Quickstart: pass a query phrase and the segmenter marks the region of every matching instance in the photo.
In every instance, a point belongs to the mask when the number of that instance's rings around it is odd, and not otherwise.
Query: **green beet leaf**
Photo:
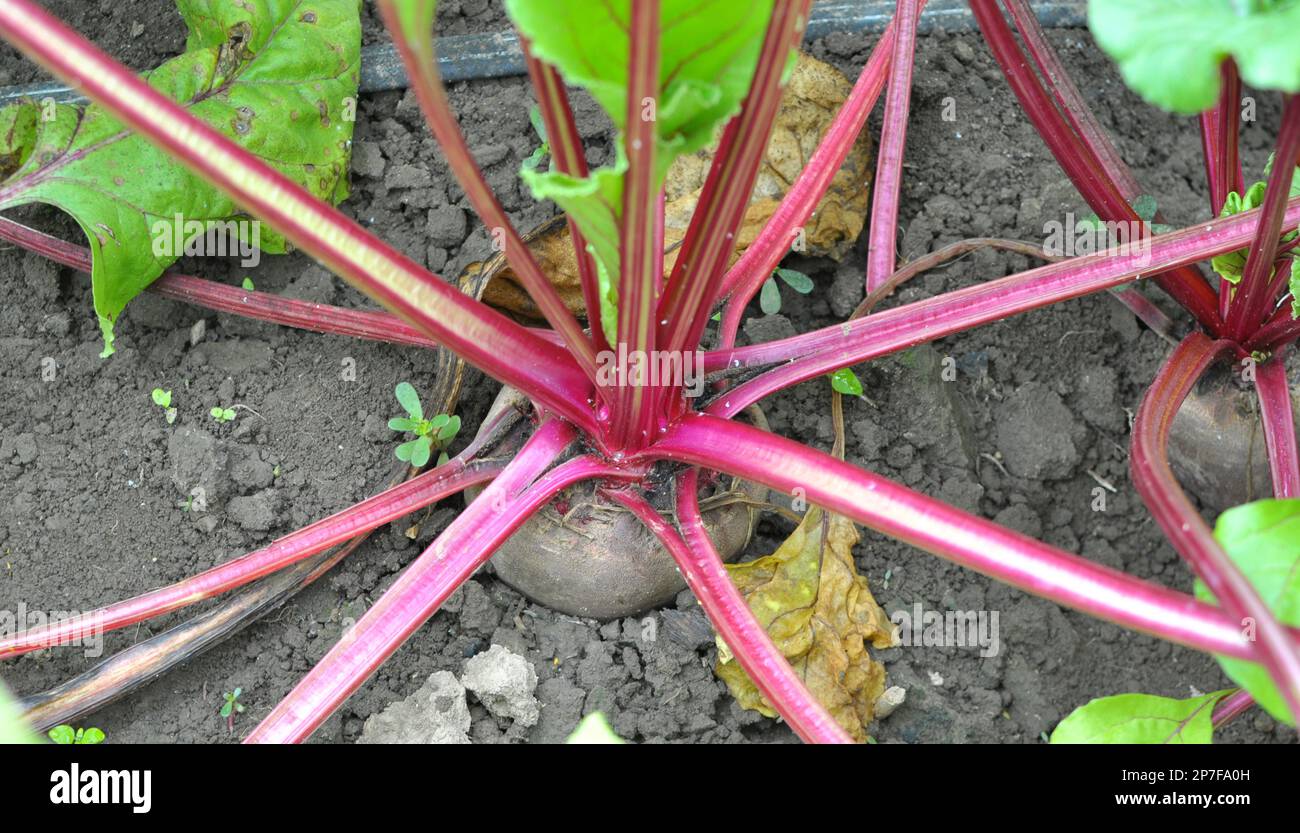
[[[1121,694],[1096,699],[1078,708],[1058,724],[1050,739],[1051,744],[1207,744],[1212,742],[1212,716],[1214,705],[1232,690],[1225,690],[1184,700],[1138,693]]]
[[[1164,109],[1183,114],[1196,114],[1216,104],[1221,85],[1220,64],[1229,57],[1235,60],[1244,83],[1260,90],[1300,91],[1300,6],[1295,0],[1259,1],[1255,0],[1094,0],[1088,4],[1088,24],[1097,43],[1116,61],[1127,84],[1147,100]]]
[[[178,0],[177,6],[189,29],[185,52],[142,76],[150,85],[318,197],[337,203],[348,194],[347,173],[356,103],[360,50],[359,0]],[[0,209],[32,203],[46,203],[71,214],[86,235],[93,258],[93,297],[105,340],[105,356],[112,353],[113,326],[126,304],[184,252],[200,221],[222,222],[243,216],[232,200],[140,137],[126,129],[98,105],[44,105],[25,100],[0,111]],[[268,253],[284,253],[286,242],[268,228],[257,228],[258,240],[251,240],[250,224],[226,225]],[[173,232],[178,215],[191,224]],[[226,250],[238,249],[230,238]]]
[[[655,100],[641,108],[642,116],[654,118],[656,129],[656,185],[661,182],[675,158],[701,149],[713,140],[717,126],[736,112],[750,84],[772,6],[771,0],[743,3],[718,3],[711,0],[663,0],[661,5],[660,88]],[[599,5],[586,0],[506,0],[507,11],[538,57],[555,65],[568,83],[586,88],[622,132],[627,118],[626,92],[628,80],[630,0],[613,0]],[[611,344],[617,342],[617,288],[620,271],[618,237],[627,160],[625,147],[618,143],[615,163],[580,179],[554,171],[543,171],[524,166],[520,175],[538,200],[554,200],[581,228],[597,266],[603,328]]]
[[[1267,181],[1255,181],[1246,190],[1243,195],[1231,190],[1226,197],[1220,216],[1227,217],[1260,207],[1263,203],[1267,188]],[[1246,247],[1213,257],[1211,261],[1212,268],[1223,279],[1234,285],[1241,280],[1249,251]],[[1289,198],[1300,196],[1300,167],[1293,174],[1289,189]],[[1295,239],[1297,233],[1289,232],[1281,237],[1284,243]],[[1271,154],[1264,170],[1265,176],[1269,175],[1273,162]],[[1295,276],[1291,279],[1294,287]]]
[[[1216,522],[1215,537],[1279,621],[1290,626],[1300,626],[1300,499],[1266,499],[1232,508],[1221,514]],[[1257,663],[1217,655],[1217,660],[1228,677],[1251,693],[1259,705],[1279,720],[1295,726],[1295,719],[1266,669]],[[1217,603],[1215,597],[1201,581],[1197,580],[1194,587],[1195,596],[1202,601]]]
[[[1246,189],[1244,196],[1234,191],[1229,192],[1220,213],[1220,217],[1229,217],[1258,207],[1262,204],[1266,188],[1266,182],[1258,181]],[[1248,253],[1246,247],[1213,257],[1211,263],[1213,269],[1223,279],[1235,285],[1239,282],[1242,276]]]

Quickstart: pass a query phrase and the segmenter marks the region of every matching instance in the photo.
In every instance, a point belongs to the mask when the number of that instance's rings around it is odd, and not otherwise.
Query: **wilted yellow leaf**
[[[791,536],[771,555],[726,568],[759,621],[809,689],[856,741],[866,741],[866,727],[873,719],[875,703],[885,689],[885,668],[871,657],[866,644],[885,649],[897,643],[894,626],[872,596],[865,579],[857,573],[851,552],[860,535],[849,519],[828,512],[824,524],[822,510],[812,506]],[[719,661],[716,671],[741,706],[775,718],[775,713],[719,638]]]
[[[731,262],[735,262],[761,231],[815,150],[853,86],[837,69],[801,53],[783,99],[746,214],[739,229]],[[869,206],[869,183],[872,175],[870,138],[864,130],[804,229],[807,254],[842,259],[861,233]],[[675,262],[676,250],[693,215],[713,158],[713,147],[676,159],[665,180],[665,273]],[[530,248],[572,312],[586,314],[567,223],[557,217],[527,235]],[[473,263],[467,272],[483,268],[493,271],[483,299],[489,304],[528,319],[540,319],[540,313],[501,256],[482,265]]]

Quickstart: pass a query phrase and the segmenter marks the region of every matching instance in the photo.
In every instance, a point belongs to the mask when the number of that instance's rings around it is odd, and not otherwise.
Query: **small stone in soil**
[[[232,498],[228,506],[228,516],[242,528],[249,531],[267,531],[275,524],[280,498],[274,489],[265,489],[252,495]]]
[[[755,344],[784,339],[796,335],[797,331],[789,319],[783,315],[778,313],[747,319],[744,324],[744,332],[750,343]]]
[[[380,147],[377,143],[365,141],[359,141],[354,144],[352,160],[353,170],[359,175],[373,179],[379,179],[383,176],[385,163]]]
[[[499,645],[492,645],[486,652],[478,654],[465,663],[461,681],[466,689],[472,692],[494,716],[513,720],[524,726],[535,726],[539,717],[539,707],[534,693],[538,683],[536,672],[529,661]]]
[[[379,713],[369,717],[357,742],[364,744],[468,744],[471,719],[464,688],[450,671],[440,671],[433,674],[419,690],[404,700],[394,703]]]
[[[465,212],[457,206],[446,205],[430,210],[428,214],[427,231],[429,242],[434,245],[443,247],[458,245],[464,240],[467,228],[467,223]]]
[[[861,269],[848,266],[842,264],[836,273],[829,292],[829,302],[832,311],[837,318],[847,318],[864,298],[864,279]]]
[[[228,457],[225,447],[205,430],[189,426],[182,426],[169,434],[167,451],[173,484],[183,496],[192,496],[196,488],[202,490],[201,494],[204,502],[210,506],[220,501],[226,493]]]

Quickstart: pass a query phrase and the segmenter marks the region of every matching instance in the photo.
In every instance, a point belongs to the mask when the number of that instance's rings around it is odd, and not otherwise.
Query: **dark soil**
[[[391,470],[395,382],[431,388],[433,367],[429,353],[274,328],[143,295],[118,327],[117,355],[101,361],[88,278],[10,249],[0,253],[0,279],[9,290],[0,317],[0,609],[85,610],[179,579],[250,550],[379,490]],[[1189,591],[1192,576],[1158,531],[1127,479],[1128,421],[1167,346],[1110,298],[1101,295],[1053,307],[857,368],[872,402],[846,401],[849,460],[1071,551],[1171,587]],[[1070,710],[1094,697],[1135,690],[1179,697],[1228,685],[1213,659],[1065,610],[868,532],[856,555],[885,609],[997,611],[1001,652],[983,659],[977,647],[902,647],[883,652],[891,683],[908,688],[907,703],[872,730],[881,742],[1038,742]],[[528,732],[511,732],[472,700],[474,740],[560,741],[584,713],[602,709],[620,734],[636,741],[793,741],[787,727],[738,710],[711,670],[716,651],[692,624],[702,617],[688,593],[658,614],[660,639],[648,643],[640,618],[602,624],[554,614],[481,573],[425,626],[314,735],[317,741],[352,741],[366,717],[417,690],[435,670],[461,671],[465,659],[497,642],[531,659],[540,678],[541,722]],[[978,35],[924,37],[919,49],[898,245],[904,260],[967,236],[999,236],[1041,241],[1045,222],[1088,212],[1019,111]],[[462,507],[456,499],[422,515],[416,541],[404,535],[409,519],[381,530],[352,557],[271,617],[83,722],[103,728],[111,742],[235,740],[253,727]],[[488,240],[442,162],[410,96],[390,92],[363,98],[356,134],[353,195],[344,209],[434,271],[450,276],[489,253]],[[1206,203],[1195,121],[1164,116],[1131,96],[1082,30],[1051,34],[1067,65],[1170,221],[1182,225],[1204,216]],[[530,228],[554,212],[522,195],[515,171],[533,148],[526,83],[520,78],[452,85],[452,100],[488,178],[519,227]],[[169,0],[52,0],[45,5],[136,68],[150,67],[182,48],[182,28]],[[755,306],[745,334],[764,339],[842,321],[860,298],[866,237],[844,263],[792,259],[818,283],[811,296],[786,295],[784,315],[762,317]],[[300,254],[267,259],[251,274],[258,288],[346,306],[368,303]],[[828,386],[819,380],[765,402],[774,431],[826,449],[832,441]],[[1025,257],[984,252],[923,276],[890,303],[906,302],[1025,269]],[[40,652],[5,664],[2,677],[19,694],[42,690],[94,664],[77,648]],[[483,0],[448,1],[439,13],[449,33],[503,28],[500,7]],[[811,45],[811,52],[855,78],[875,37],[836,34]],[[1277,121],[1276,100],[1260,97],[1260,121],[1242,129],[1249,171],[1261,171]],[[1234,742],[1296,741],[1296,733],[1257,712],[1233,723],[1220,737]],[[498,387],[471,370],[460,409],[466,425],[475,427]],[[579,121],[595,164],[609,152],[608,128],[588,101],[578,99]],[[182,620],[180,613],[106,636],[110,653]],[[240,685],[248,708],[230,738],[218,713],[222,692]],[[181,269],[237,284],[246,273],[236,263],[208,260],[179,263]],[[38,80],[40,74],[6,47],[0,55],[0,85]],[[749,554],[769,552],[791,528],[780,518],[764,521]],[[180,418],[170,427],[148,395],[154,387],[172,388]],[[37,209],[31,220],[73,237],[72,226],[51,210]],[[207,511],[186,511],[186,498],[194,482],[209,484]],[[243,405],[235,422],[221,427],[206,414],[212,405]],[[1092,510],[1099,479],[1114,485],[1103,512]],[[367,42],[384,38],[367,4]],[[946,358],[956,360],[957,381],[940,381]],[[955,122],[941,118],[949,96],[957,108]],[[193,346],[191,328],[202,320],[206,330]]]

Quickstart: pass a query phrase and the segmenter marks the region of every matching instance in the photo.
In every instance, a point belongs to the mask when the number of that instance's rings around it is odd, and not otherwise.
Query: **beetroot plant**
[[[358,12],[356,0],[254,0],[238,4],[180,3],[192,30],[184,64],[137,78],[29,0],[0,2],[0,36],[94,101],[92,137],[53,133],[30,111],[11,116],[12,179],[0,190],[0,205],[48,201],[78,216],[92,246],[87,250],[3,219],[4,238],[95,276],[96,303],[107,334],[125,302],[167,265],[104,227],[52,169],[95,178],[107,199],[140,185],[120,178],[122,166],[159,164],[221,216],[255,216],[274,230],[269,246],[300,248],[388,310],[335,309],[167,273],[151,287],[169,297],[288,326],[451,351],[519,393],[527,405],[498,411],[460,454],[353,507],[179,583],[0,640],[0,658],[67,643],[86,625],[118,629],[285,571],[385,523],[472,486],[483,489],[247,738],[255,742],[303,741],[530,518],[576,483],[643,522],[671,556],[726,646],[770,707],[805,741],[849,741],[843,721],[815,699],[754,615],[724,568],[700,504],[719,474],[759,483],[1033,594],[1135,630],[1216,655],[1242,692],[1222,692],[1182,706],[1133,694],[1072,716],[1060,739],[1111,739],[1111,724],[1142,716],[1203,727],[1230,718],[1255,701],[1289,723],[1300,704],[1296,551],[1300,484],[1293,413],[1283,358],[1300,331],[1292,306],[1290,233],[1300,224],[1300,200],[1289,196],[1300,144],[1300,53],[1289,33],[1300,4],[1096,2],[1092,27],[1134,87],[1161,107],[1199,114],[1211,200],[1205,221],[1153,235],[1158,216],[1053,53],[1025,0],[971,3],[982,32],[1026,114],[1100,222],[1136,230],[1125,243],[879,312],[870,308],[920,268],[896,262],[895,249],[912,69],[922,0],[902,0],[819,147],[760,234],[733,264],[734,242],[809,13],[810,0],[711,3],[704,0],[506,0],[525,52],[550,160],[519,171],[532,193],[566,212],[581,280],[586,326],[571,312],[488,186],[450,108],[433,53],[434,0],[376,0],[445,162],[550,328],[529,330],[431,274],[331,206],[346,193],[346,176],[270,163],[266,114],[281,106],[316,125],[304,138],[332,160],[345,88],[290,92],[279,102],[253,83],[273,37],[318,50],[321,76],[337,80],[355,72],[355,47],[325,37]],[[960,331],[1107,289],[1155,329],[1170,331],[1165,316],[1129,284],[1154,282],[1195,321],[1154,378],[1133,424],[1132,477],[1156,521],[1199,578],[1196,594],[1149,583],[992,523],[842,460],[736,419],[771,393],[837,372],[836,391],[863,393],[846,368]],[[771,342],[736,346],[737,327],[747,303],[766,285],[827,188],[882,93],[885,111],[870,219],[864,307],[845,323]],[[1222,363],[1250,368],[1261,411],[1275,499],[1232,509],[1211,530],[1172,472],[1167,448],[1178,407],[1208,369]],[[1238,160],[1236,111],[1242,81],[1286,96],[1267,184],[1247,192]],[[673,159],[716,144],[708,177],[671,269],[665,268],[662,183]],[[614,164],[589,170],[565,87],[581,87],[604,109],[618,131]],[[1197,266],[1236,254],[1240,273],[1219,281]],[[403,399],[409,417],[395,426],[429,440],[422,412]],[[698,363],[707,378],[697,387],[681,371]],[[401,459],[429,458],[433,440]]]

